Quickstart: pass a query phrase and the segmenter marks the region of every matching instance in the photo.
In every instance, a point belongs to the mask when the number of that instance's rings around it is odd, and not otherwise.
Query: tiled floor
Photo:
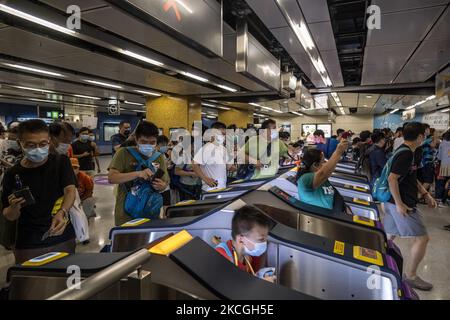
[[[426,256],[420,267],[419,274],[423,279],[430,281],[435,285],[434,289],[429,292],[417,292],[422,299],[450,299],[450,232],[443,229],[444,225],[450,224],[450,207],[433,210],[423,207],[425,222],[428,228],[431,239]],[[97,217],[90,220],[90,228],[91,240],[88,245],[79,245],[76,252],[98,252],[107,242],[109,231],[113,225],[113,212],[114,206],[113,187],[100,184],[95,187],[95,196],[97,199]],[[13,258],[11,253],[7,252],[4,248],[0,246],[0,285],[4,284],[7,268],[13,264]],[[395,241],[400,247],[404,256],[406,263],[409,257],[409,240],[405,239],[400,239]],[[102,168],[106,168],[109,160],[110,159],[106,157],[101,159]]]

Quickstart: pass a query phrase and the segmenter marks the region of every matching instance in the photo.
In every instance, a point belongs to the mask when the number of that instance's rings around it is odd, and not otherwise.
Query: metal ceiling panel
[[[358,103],[358,94],[356,93],[339,93],[339,95],[341,102],[344,107],[357,107]]]
[[[368,108],[370,112],[375,104],[378,100],[380,96],[381,95],[376,94],[372,94],[360,93],[358,96],[358,103],[357,107],[360,108]]]
[[[344,86],[344,82],[343,80],[342,73],[340,65],[340,62],[338,58],[337,50],[331,50],[329,51],[321,51],[321,54],[324,65],[325,65],[331,80],[333,83],[333,87],[337,87]]]
[[[54,40],[17,29],[12,28],[6,35],[0,29],[0,39],[3,35],[7,41],[0,41],[0,52],[22,58],[82,72],[110,79],[117,79],[129,83],[184,95],[215,93],[219,92],[195,84],[158,73],[130,64],[88,51],[65,44]]]
[[[402,99],[403,95],[381,95],[377,102],[376,103],[373,109],[373,113],[377,114],[382,113],[387,109],[391,108],[395,103],[401,99]]]
[[[303,47],[294,33],[291,28],[287,26],[288,27],[279,28],[275,29],[271,29],[272,34],[273,34],[286,50],[289,54],[294,55],[304,55],[305,59],[309,60]]]
[[[436,24],[427,36],[425,40],[437,40],[441,39],[449,41],[450,37],[450,7],[447,7],[446,11],[444,13]]]
[[[313,23],[308,25],[309,29],[314,40],[319,50],[319,51],[336,50],[336,46],[332,27],[330,22],[328,20],[327,22]]]
[[[76,5],[80,7],[81,11],[92,10],[90,9],[96,8],[107,5],[108,4],[101,0],[84,0],[80,1],[68,0],[39,0],[42,2],[59,9],[65,12],[68,6],[72,5]]]
[[[450,38],[445,41],[423,41],[411,60],[406,65],[395,81],[395,83],[420,82],[425,81],[431,77],[443,67],[450,62]]]
[[[330,21],[330,17],[328,7],[327,0],[297,0],[302,10],[304,16],[306,20],[309,24],[319,22],[326,21]]]
[[[394,79],[405,63],[413,51],[419,43],[415,42],[416,43],[406,43],[372,47],[366,47],[364,54],[364,62],[361,85],[383,84],[388,83],[394,80]]]
[[[444,7],[439,6],[437,7],[433,7],[415,10],[405,11],[395,13],[383,14],[381,16],[381,29],[376,29],[368,30],[367,41],[367,46],[376,46],[421,41],[431,28],[442,11]]]
[[[246,0],[246,1],[252,9],[264,23],[267,28],[271,29],[275,28],[288,27],[288,25],[284,17],[276,4],[274,0]]]
[[[371,4],[379,6],[382,14],[386,13],[416,9],[435,6],[448,4],[450,2],[447,0],[425,0],[427,1],[421,0],[372,0]]]

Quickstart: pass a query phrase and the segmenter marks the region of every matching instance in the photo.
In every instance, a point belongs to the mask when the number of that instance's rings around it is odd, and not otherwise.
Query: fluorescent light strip
[[[441,110],[440,112],[445,113],[445,112],[449,112],[450,110],[450,108],[446,108],[448,109]]]
[[[101,98],[97,97],[90,96],[80,95],[76,94],[78,95],[74,95],[72,96],[82,98],[96,100],[101,100]]]
[[[200,103],[204,106],[209,107],[216,108],[216,105],[205,103]]]
[[[218,85],[218,87],[231,92],[236,92],[239,90],[223,85]]]
[[[191,14],[194,12],[181,0],[175,0],[178,4],[184,8],[185,10]]]
[[[159,96],[157,97],[161,96],[161,94],[153,92],[140,90],[134,90],[135,92],[140,93],[146,95],[155,96]]]
[[[34,16],[24,12],[15,9],[11,7],[7,6],[3,4],[0,4],[0,11],[2,11],[15,16],[35,23],[54,30],[57,31],[67,34],[72,35],[72,36],[76,34],[76,32],[67,28],[58,25],[43,19]]]
[[[272,109],[272,111],[276,112],[277,113],[283,113],[283,111],[279,110]]]
[[[133,52],[128,50],[124,50],[123,49],[119,50],[124,54],[134,58],[148,63],[153,65],[160,66],[158,67],[164,66],[164,63],[162,63],[153,59],[149,58],[139,54]]]
[[[303,114],[293,111],[290,112],[292,113],[299,116],[303,116]]]
[[[214,119],[218,117],[217,116],[207,115],[206,118]]]
[[[345,111],[344,108],[340,107],[339,109],[342,115],[345,115]]]
[[[187,77],[203,82],[209,82],[209,80],[200,76],[193,74],[189,72],[185,72],[183,71],[180,73]]]
[[[256,103],[255,103],[251,102],[253,103],[249,103],[250,105],[258,107],[262,107],[262,106]]]
[[[39,92],[48,93],[56,93],[56,92],[48,90],[41,89],[35,88],[26,87],[20,86],[12,86],[15,88],[26,90]]]
[[[216,107],[219,109],[226,110],[231,110],[231,108],[220,106]]]
[[[140,110],[133,109],[129,111],[132,111],[142,113],[146,113],[146,111],[145,110],[141,110]]]
[[[16,64],[4,63],[2,64],[10,67],[34,72],[39,73],[56,76],[64,77],[65,76],[59,73],[51,72],[46,70],[30,67],[25,66]]]
[[[124,101],[125,104],[134,105],[140,106],[144,106],[144,104],[140,103],[132,102],[128,101]]]
[[[400,110],[398,108],[393,110],[389,113],[392,114],[396,112]]]
[[[123,89],[124,88],[118,85],[108,83],[92,80],[84,80],[84,81],[89,83],[103,86],[108,87],[119,89]]]

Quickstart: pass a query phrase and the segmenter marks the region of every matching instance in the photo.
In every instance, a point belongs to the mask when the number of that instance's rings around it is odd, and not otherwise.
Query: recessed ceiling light
[[[133,52],[128,50],[123,50],[122,48],[121,52],[124,54],[134,58],[148,63],[153,65],[160,66],[164,66],[164,63],[162,63],[153,59],[149,58],[139,54]]]
[[[239,90],[223,85],[219,85],[217,86],[225,90],[232,92],[236,92]]]
[[[119,89],[123,89],[124,88],[118,85],[108,83],[92,80],[84,80],[84,81],[89,83],[98,85],[108,87]]]
[[[56,93],[56,92],[49,90],[41,89],[37,88],[33,88],[21,86],[12,86],[15,88],[26,90],[39,92],[46,93]]]
[[[127,101],[125,99],[124,103],[126,104],[133,105],[144,106],[144,104],[140,103],[133,102]]]
[[[77,94],[72,96],[82,98],[96,100],[101,100],[101,98],[97,97],[90,96],[80,95]]]
[[[180,73],[187,77],[203,82],[208,82],[209,80],[203,77],[193,74],[189,72],[184,72],[184,71]]]
[[[153,92],[140,90],[134,90],[134,91],[145,95],[156,96],[161,96],[161,94]]]
[[[392,114],[396,112],[400,110],[398,108],[393,110],[389,113]]]
[[[16,64],[4,63],[3,64],[5,65],[14,68],[23,70],[30,71],[43,74],[51,75],[55,76],[64,77],[62,74],[45,70],[32,67],[25,66]]]
[[[366,95],[366,98],[371,99],[372,97],[372,95]]]
[[[303,114],[293,111],[290,112],[299,116],[303,116]]]

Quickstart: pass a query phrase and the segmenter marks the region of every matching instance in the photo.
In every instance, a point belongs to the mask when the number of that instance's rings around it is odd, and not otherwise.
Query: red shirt
[[[85,173],[80,171],[77,176],[78,184],[78,190],[80,197],[82,201],[88,198],[93,196],[94,182],[92,178]]]
[[[247,272],[252,273],[252,268],[255,273],[259,270],[260,261],[260,257],[247,256],[249,262],[251,266],[251,268],[246,265],[245,258],[243,264],[241,261],[237,260],[237,267],[238,267],[242,270]],[[235,251],[233,247],[232,242],[231,240],[227,240],[226,244],[232,254],[232,257],[229,257],[224,249],[219,247],[216,248],[216,251],[226,258],[236,266],[236,262],[234,257],[238,257],[234,253]]]

